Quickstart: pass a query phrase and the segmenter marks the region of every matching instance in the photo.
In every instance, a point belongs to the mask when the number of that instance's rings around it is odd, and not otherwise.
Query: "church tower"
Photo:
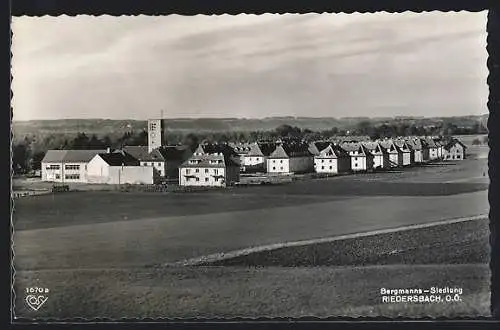
[[[150,152],[159,147],[162,146],[163,140],[163,120],[161,119],[149,119],[148,122],[148,151]]]

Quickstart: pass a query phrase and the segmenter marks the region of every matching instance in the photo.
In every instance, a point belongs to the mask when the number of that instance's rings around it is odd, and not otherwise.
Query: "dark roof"
[[[385,153],[387,152],[386,149],[381,146],[379,142],[367,142],[362,142],[362,144],[372,153]]]
[[[403,152],[407,152],[412,150],[410,145],[405,140],[401,139],[398,139],[394,140],[395,145],[399,147]]]
[[[251,148],[249,152],[246,154],[249,156],[262,156],[266,157],[270,155],[276,148],[276,144],[271,142],[258,142],[251,144]]]
[[[362,155],[371,155],[370,151],[360,142],[346,142],[341,145],[342,149],[343,149],[347,152],[350,152],[357,151]]]
[[[459,144],[465,149],[467,148],[465,144],[464,144],[459,140],[455,138],[451,139],[444,147],[446,150],[450,150],[454,145]]]
[[[131,156],[138,160],[142,160],[147,159],[149,155],[149,151],[148,146],[125,146],[121,149]]]
[[[207,154],[222,154],[226,156],[226,157],[235,156],[239,156],[235,151],[230,145],[223,143],[219,143],[221,144],[200,144],[194,153]]]
[[[379,142],[382,147],[386,149],[386,151],[390,153],[393,152],[401,152],[401,150],[399,146],[391,139],[387,139],[389,140],[385,140],[379,141]]]
[[[332,158],[349,157],[349,155],[347,151],[346,151],[338,145],[333,144],[329,144],[327,147],[320,151],[320,153],[314,157],[321,158]]]
[[[108,165],[113,166],[137,166],[139,165],[139,161],[130,155],[126,153],[123,153],[115,152],[113,153],[100,153],[99,155]]]
[[[194,155],[184,162],[180,167],[193,167],[197,168],[201,167],[210,168],[238,167],[241,165],[232,158],[230,157],[224,157],[224,155],[208,154],[204,154],[202,155]]]
[[[313,156],[309,150],[308,144],[296,142],[292,142],[290,143],[281,143],[277,145],[275,150],[270,154],[269,158],[282,158],[303,157],[311,157]]]
[[[106,150],[48,150],[42,160],[43,163],[83,163],[88,162],[97,154],[106,152]]]
[[[229,143],[229,145],[236,153],[241,154],[247,154],[251,149],[251,144],[247,143]]]
[[[227,144],[200,144],[191,157],[182,164],[183,167],[220,167],[220,165],[210,164],[210,160],[216,160],[223,159],[223,166],[240,166],[238,160],[240,156]],[[191,160],[199,160],[199,165],[194,164],[190,164]]]
[[[309,152],[314,155],[319,155],[319,153],[333,143],[329,141],[314,141],[309,144]]]
[[[149,154],[147,146],[125,146],[121,149],[127,154],[140,161],[162,161],[177,160],[181,161],[186,159],[186,153],[189,148],[186,146],[180,146],[176,145],[174,146],[162,146],[152,150]]]
[[[154,150],[155,151],[159,152],[164,159],[168,161],[182,161],[186,160],[186,155],[190,155],[190,149],[186,146],[163,146],[159,148]]]

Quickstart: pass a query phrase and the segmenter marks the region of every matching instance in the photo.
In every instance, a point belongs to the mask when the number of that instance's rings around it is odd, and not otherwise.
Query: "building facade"
[[[331,143],[327,146],[316,155],[314,157],[314,169],[316,173],[336,174],[349,172],[351,168],[351,158],[347,152],[337,145]]]
[[[179,185],[184,186],[226,187],[234,184],[239,181],[240,171],[239,155],[235,153],[233,149],[227,145],[215,145],[208,144],[204,145],[200,145],[195,151],[192,156],[179,167]]]
[[[388,153],[389,157],[389,165],[391,168],[403,166],[403,153],[400,148],[396,145],[392,139],[388,139],[390,140],[384,140],[379,142],[382,147]]]
[[[314,156],[309,152],[309,148],[307,144],[299,142],[278,142],[278,143],[275,149],[269,156],[267,160],[267,172],[277,174],[286,174],[312,172],[314,169]]]
[[[41,177],[42,181],[55,182],[68,182],[66,183],[74,182],[87,183],[87,166],[91,159],[96,155],[100,153],[106,152],[106,150],[48,150],[41,162]]]
[[[377,170],[380,169],[385,169],[390,167],[389,160],[389,155],[386,150],[386,149],[381,146],[380,143],[376,142],[363,142],[363,144],[373,156],[373,169]]]
[[[372,170],[374,165],[374,157],[364,145],[360,142],[350,142],[344,143],[341,147],[349,154],[351,161],[351,170],[354,172],[360,172],[365,171]]]
[[[466,147],[462,142],[457,139],[452,139],[451,141],[447,143],[444,147],[444,159],[447,160],[462,160],[466,158]]]

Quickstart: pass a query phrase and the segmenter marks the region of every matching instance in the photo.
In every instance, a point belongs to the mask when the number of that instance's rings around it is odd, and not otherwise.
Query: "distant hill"
[[[409,124],[429,126],[451,123],[460,127],[468,127],[480,122],[485,124],[489,115],[451,117],[441,117],[429,118],[405,116],[406,117],[382,118],[352,117],[336,118],[290,117],[272,117],[261,119],[224,118],[223,119],[203,118],[192,119],[188,118],[165,119],[166,130],[185,132],[216,131],[242,131],[246,132],[259,130],[263,131],[272,130],[281,125],[285,124],[311,130],[326,130],[335,127],[339,129],[349,129],[354,127],[362,121],[368,121],[373,125],[407,122]],[[15,136],[23,136],[27,134],[36,134],[42,135],[54,133],[65,134],[75,134],[79,132],[98,135],[113,134],[121,134],[127,131],[139,131],[147,128],[147,121],[129,120],[94,119],[63,119],[61,120],[44,120],[22,121],[13,122],[13,132]]]

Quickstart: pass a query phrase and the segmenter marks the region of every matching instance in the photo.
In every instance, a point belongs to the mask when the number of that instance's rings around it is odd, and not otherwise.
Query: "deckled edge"
[[[500,69],[497,58],[500,54],[499,48],[500,42],[500,8],[490,9],[488,14],[487,31],[487,49],[488,55],[487,66],[489,72],[487,82],[489,89],[488,105],[489,114],[487,126],[488,128],[488,144],[489,148],[488,163],[488,172],[490,181],[489,188],[488,199],[490,207],[489,213],[489,217],[491,257],[490,261],[491,281],[490,285],[491,291],[490,309],[492,317],[496,319],[500,319],[500,281],[499,277],[500,271],[500,253],[499,249],[500,245],[498,234],[499,228],[499,224],[497,220],[498,214],[498,203],[500,199],[498,195],[498,178],[495,172],[495,166],[498,159],[498,142],[499,128],[498,113],[497,109],[500,101],[498,77]]]
[[[490,266],[491,274],[491,313],[494,318],[500,319],[500,291],[498,277],[500,265],[498,261],[500,255],[498,238],[496,234],[498,230],[498,225],[495,221],[494,195],[498,198],[495,177],[493,173],[494,163],[493,159],[498,157],[492,146],[495,146],[495,134],[491,129],[498,125],[495,110],[500,100],[498,93],[498,84],[493,83],[496,77],[494,69],[498,70],[495,56],[500,54],[491,41],[494,37],[499,40],[500,32],[498,26],[499,22],[491,23],[495,20],[500,21],[499,13],[494,10],[490,9],[488,14],[487,41],[489,75],[487,81],[490,91],[488,103],[489,114],[488,123],[488,144],[490,149],[488,159],[489,168],[488,172],[490,180],[488,197],[490,206],[489,218],[490,222],[490,234],[491,256]],[[97,317],[93,318],[79,317],[68,319],[42,318],[23,318],[15,319],[15,293],[14,288],[15,276],[13,240],[14,235],[13,220],[14,201],[12,197],[12,180],[13,170],[11,161],[10,170],[10,193],[11,255],[11,290],[12,294],[11,309],[11,321],[22,322],[48,322],[56,324],[79,323],[108,323],[139,322],[143,323],[152,322],[178,322],[209,321],[213,322],[264,321],[345,321],[349,322],[370,321],[392,322],[397,321],[450,321],[450,318],[428,316],[420,318],[397,317],[393,318],[385,317],[348,317],[344,316],[332,317],[310,317],[306,316],[297,318],[283,317],[254,317],[208,318],[204,317],[196,318],[116,318]],[[276,12],[261,11],[257,14],[244,12],[235,14],[221,13],[201,14],[185,13],[179,14],[175,11],[156,12],[141,14],[112,14],[106,12],[97,14],[85,13],[62,14],[26,14],[16,15],[15,11],[12,16],[21,17],[59,17],[94,16],[99,17],[103,16],[122,17],[179,15],[186,16],[226,16],[276,14],[280,15],[313,13],[318,14],[332,14],[337,13],[346,14],[359,13],[363,14],[376,13],[403,13],[407,12],[420,13],[439,12],[443,13],[454,12],[479,12],[489,9],[481,4],[464,9],[431,9],[375,10],[308,11],[304,12],[298,11]],[[11,103],[10,110],[11,121],[10,130],[11,139],[10,154],[12,161],[12,123],[13,109]],[[491,320],[487,317],[464,317],[459,320]],[[13,33],[11,26],[10,30],[11,36],[10,44],[12,49],[12,39]],[[13,92],[11,87],[11,101],[12,103]],[[14,54],[10,51],[11,59]],[[12,82],[12,72],[10,76]]]

